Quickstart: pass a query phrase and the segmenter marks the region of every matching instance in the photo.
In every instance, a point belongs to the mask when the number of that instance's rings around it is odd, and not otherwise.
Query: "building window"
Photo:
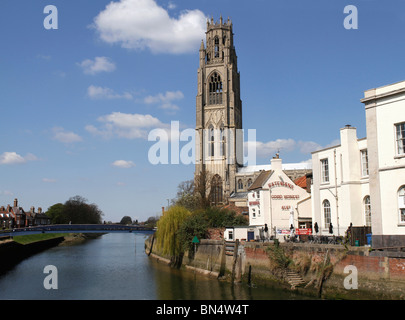
[[[239,179],[238,182],[238,188],[239,190],[243,189],[243,184],[242,179]]]
[[[210,105],[217,104],[222,104],[222,83],[220,75],[215,72],[214,72],[210,78],[209,89],[209,103]]]
[[[260,200],[260,191],[257,191],[256,195],[258,200],[259,198]]]
[[[398,199],[399,217],[399,222],[404,225],[405,221],[405,186],[403,186],[399,189],[398,194]]]
[[[324,227],[328,229],[331,221],[331,211],[330,202],[328,200],[324,200],[322,204],[323,208],[324,216]]]
[[[256,214],[255,209],[252,209],[252,217],[255,218],[256,216]]]
[[[211,202],[212,204],[217,205],[223,202],[223,190],[222,181],[221,177],[217,174],[212,178],[211,183],[211,190],[210,194]]]
[[[368,150],[366,149],[362,150],[361,151],[361,163],[362,177],[365,177],[369,175],[368,158]]]
[[[217,37],[215,37],[214,42],[214,57],[217,58],[219,57],[219,38]]]
[[[397,153],[398,155],[402,155],[405,154],[405,121],[404,123],[396,124],[396,137]]]
[[[250,187],[252,184],[252,179],[249,178],[247,183],[247,187]]]
[[[220,131],[220,154],[222,157],[225,156],[225,142],[226,144],[225,131],[223,126],[222,124]]]
[[[229,230],[228,232],[228,236],[229,240],[233,240],[233,231]]]
[[[371,209],[370,196],[366,196],[364,199],[364,204],[365,222],[366,226],[371,226]]]
[[[209,157],[214,157],[215,145],[214,129],[212,125],[209,128],[209,149],[208,154],[209,152]]]
[[[329,172],[328,159],[322,159],[321,162],[321,178],[323,183],[329,182]]]

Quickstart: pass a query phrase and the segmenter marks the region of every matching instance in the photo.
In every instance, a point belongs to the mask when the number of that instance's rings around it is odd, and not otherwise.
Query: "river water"
[[[257,286],[250,287],[245,284],[232,284],[203,276],[191,271],[174,270],[162,263],[157,262],[146,255],[144,249],[145,236],[140,234],[110,233],[78,245],[54,247],[31,257],[23,261],[6,273],[0,276],[0,299],[16,299],[99,300],[207,300],[271,300],[304,299],[305,297],[284,290]],[[57,289],[46,289],[44,285],[44,279],[48,284],[51,276],[57,279]],[[58,272],[44,273],[44,268],[49,265],[55,266]]]

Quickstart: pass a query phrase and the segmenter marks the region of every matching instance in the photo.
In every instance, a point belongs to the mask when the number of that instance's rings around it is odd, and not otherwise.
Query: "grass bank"
[[[46,240],[57,238],[64,237],[68,235],[68,233],[40,233],[42,234],[37,234],[18,236],[14,236],[13,239],[16,242],[24,245],[33,243]]]

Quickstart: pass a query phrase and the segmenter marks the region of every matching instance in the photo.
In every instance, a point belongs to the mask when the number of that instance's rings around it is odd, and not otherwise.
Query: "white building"
[[[405,81],[365,91],[365,97],[360,101],[365,104],[369,162],[370,182],[370,194],[372,213],[372,243],[374,248],[405,246]]]
[[[312,213],[311,204],[311,195],[304,189],[296,185],[283,170],[282,160],[277,157],[271,160],[271,170],[262,170],[248,189],[249,227],[227,228],[225,234],[225,240],[246,239],[244,240],[268,239],[271,235],[283,240],[285,234],[290,234],[290,226],[292,225],[297,234],[302,230],[311,230],[311,217]]]
[[[312,152],[313,172],[312,199],[313,203],[313,224],[317,223],[319,228],[319,235],[331,235],[329,228],[331,222],[333,227],[332,234],[338,236],[344,236],[347,229],[351,223],[355,226],[371,226],[370,211],[370,202],[369,181],[368,158],[367,139],[357,139],[357,129],[348,125],[340,130],[340,136],[341,144],[336,146]]]
[[[351,222],[354,226],[371,226],[372,234],[372,247],[379,248],[405,246],[405,81],[365,91],[365,98],[360,101],[365,104],[366,118],[367,138],[358,139],[355,128],[347,126],[341,130],[340,135],[341,144],[333,147],[317,151],[312,153],[313,175],[312,197],[313,205],[313,223],[317,222],[321,234],[328,235],[330,222],[333,226],[333,234],[343,236]]]

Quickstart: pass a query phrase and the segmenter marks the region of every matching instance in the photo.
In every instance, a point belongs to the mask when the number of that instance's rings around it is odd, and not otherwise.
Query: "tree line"
[[[89,204],[87,199],[77,195],[68,199],[65,203],[59,203],[55,204],[48,208],[46,213],[51,219],[51,224],[101,224],[103,214],[96,204]]]

